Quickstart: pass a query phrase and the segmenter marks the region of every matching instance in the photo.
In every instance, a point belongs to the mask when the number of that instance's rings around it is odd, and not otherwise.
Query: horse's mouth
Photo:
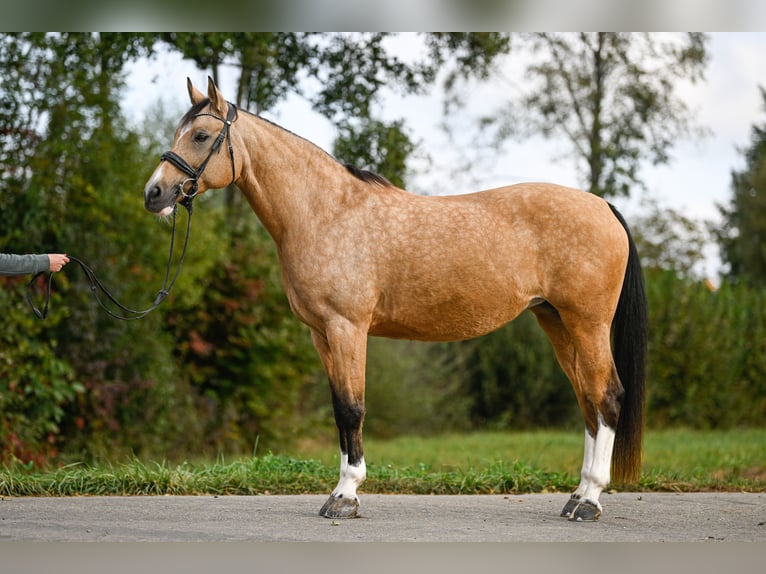
[[[165,217],[169,216],[173,213],[174,207],[175,206],[168,206],[155,213],[159,217]]]
[[[172,213],[179,196],[179,191],[173,193],[163,192],[158,186],[154,186],[146,191],[144,204],[146,210],[159,216],[166,216]]]
[[[147,201],[145,204],[145,209],[150,212],[160,217],[163,217],[172,214],[175,205],[175,201],[168,204],[166,203],[162,204],[162,203],[151,202]]]

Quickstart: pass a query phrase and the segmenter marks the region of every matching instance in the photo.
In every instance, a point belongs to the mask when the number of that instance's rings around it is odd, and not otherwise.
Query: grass
[[[551,492],[568,492],[577,485],[582,452],[581,434],[559,431],[483,433],[426,438],[408,437],[385,441],[371,439],[366,441],[368,477],[360,491],[369,493],[464,494]],[[303,445],[295,450],[224,462],[222,457],[214,463],[147,463],[139,460],[95,465],[73,464],[46,473],[18,465],[0,469],[0,496],[268,494],[328,493],[337,481],[338,455],[334,447],[327,445]],[[689,431],[681,430],[649,432],[645,440],[645,460],[642,478],[638,483],[618,487],[623,490],[648,491],[766,491],[766,429],[733,431]]]

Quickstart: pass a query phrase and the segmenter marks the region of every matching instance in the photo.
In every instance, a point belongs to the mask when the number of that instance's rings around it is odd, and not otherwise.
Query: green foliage
[[[366,392],[367,416],[365,422],[365,432],[378,437],[391,437],[405,435],[429,435],[470,427],[469,410],[470,402],[464,387],[464,368],[456,348],[449,345],[371,338],[368,343]]]
[[[244,233],[234,237],[206,274],[196,280],[202,295],[192,303],[180,302],[167,311],[167,329],[177,343],[175,354],[198,397],[200,416],[205,425],[205,446],[209,449],[248,452],[257,441],[264,446],[278,440],[287,440],[308,431],[314,421],[312,416],[303,416],[298,407],[307,389],[316,379],[315,374],[319,368],[318,358],[311,344],[308,331],[292,314],[281,286],[281,277],[273,242],[253,217]],[[214,213],[206,213],[208,224],[215,220]],[[219,218],[218,232],[223,234],[224,222]]]
[[[12,136],[2,143],[27,149],[34,144],[21,177],[10,180],[0,210],[11,231],[3,237],[3,250],[25,252],[63,251],[89,262],[101,280],[128,306],[141,307],[140,295],[150,304],[155,294],[146,292],[146,283],[160,284],[165,237],[143,232],[149,221],[141,208],[141,189],[151,166],[137,137],[125,128],[118,104],[122,65],[148,50],[144,34],[68,34],[3,35],[0,47],[19,56],[3,62],[3,78],[18,78],[27,83],[34,79],[28,93],[4,82],[0,87],[2,97],[15,105],[13,136],[30,132],[36,135],[24,141]],[[50,377],[57,394],[49,396],[50,412],[40,416],[40,424],[56,424],[52,446],[29,455],[39,461],[59,448],[95,456],[121,450],[145,451],[149,445],[166,447],[172,436],[168,414],[177,404],[169,390],[174,388],[173,369],[168,367],[169,345],[157,345],[160,315],[132,324],[116,322],[99,311],[75,263],[56,276],[52,307],[55,311],[42,327],[13,329],[17,337],[12,346],[41,353],[47,343],[60,359],[52,363],[43,357],[40,378]],[[59,305],[67,321],[55,321]],[[1,165],[1,173],[13,172],[13,166]],[[14,372],[27,361],[13,360]],[[19,434],[19,421],[8,421]],[[158,434],[143,432],[151,425]]]
[[[647,422],[652,428],[680,425],[701,428],[730,428],[762,425],[766,415],[766,293],[726,282],[714,293],[700,282],[679,278],[671,271],[650,273],[647,284],[650,314],[649,371],[649,402]]]
[[[45,326],[31,314],[22,297],[22,292],[27,280],[3,279],[0,283],[0,337],[0,432],[0,461],[4,462],[16,460],[41,464],[57,454],[57,440],[62,432],[60,427],[66,408],[84,389],[76,380],[67,362],[58,356],[54,328],[62,319],[62,314],[54,312]]]
[[[206,32],[202,33],[166,33],[159,35],[168,45],[196,63],[200,69],[209,70],[214,80],[218,83],[219,67],[225,63],[233,64],[241,69],[235,103],[257,114],[272,108],[290,93],[299,89],[298,74],[312,65],[312,59],[316,54],[316,49],[310,40],[312,35],[301,33],[241,32],[235,33]]]
[[[460,32],[447,32],[445,33],[430,33],[426,35],[425,40],[435,66],[441,67],[449,64],[454,59],[453,68],[448,70],[444,83],[445,89],[449,91],[455,88],[457,78],[468,79],[474,77],[486,80],[491,76],[500,57],[511,52],[511,39],[508,34],[493,32],[474,33]]]
[[[683,277],[693,278],[698,272],[697,266],[705,259],[704,251],[709,242],[709,233],[702,223],[686,216],[677,209],[662,206],[655,200],[644,200],[641,215],[631,221],[632,234],[645,271],[673,270]]]
[[[371,119],[374,115],[375,106],[379,101],[383,87],[405,93],[416,93],[425,89],[433,78],[433,70],[429,63],[420,61],[408,63],[388,50],[385,43],[390,33],[368,33],[334,34],[318,38],[316,45],[316,64],[309,70],[321,87],[312,100],[317,111],[337,124]]]
[[[460,343],[466,356],[465,366],[472,404],[471,413],[474,424],[481,428],[487,425],[491,428],[512,428],[569,427],[581,421],[574,393],[568,380],[559,366],[549,342],[531,313],[524,313],[512,323],[481,338]]]
[[[722,248],[722,257],[729,267],[728,275],[731,279],[745,282],[752,286],[766,289],[766,123],[752,126],[751,141],[749,147],[743,150],[747,166],[741,171],[733,171],[731,175],[733,196],[730,205],[719,207],[723,218],[722,228],[717,231],[719,242]],[[766,111],[766,89],[761,88],[761,93]]]
[[[402,121],[396,121],[390,124],[375,120],[371,120],[360,126],[347,125],[342,130],[334,145],[333,154],[345,163],[350,163],[381,174],[398,187],[404,187],[407,174],[407,162],[416,147],[407,134]]]

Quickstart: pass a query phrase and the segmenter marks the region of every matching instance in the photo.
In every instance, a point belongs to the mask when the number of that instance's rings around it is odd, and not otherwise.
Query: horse
[[[647,346],[647,303],[638,253],[625,220],[611,204],[590,193],[549,183],[524,183],[472,193],[423,196],[400,189],[380,175],[342,163],[308,140],[226,101],[210,77],[206,95],[186,79],[191,106],[176,129],[171,150],[165,153],[144,187],[145,209],[162,217],[204,191],[236,184],[276,245],[285,292],[292,311],[307,327],[328,379],[340,446],[340,478],[319,514],[332,519],[359,517],[358,488],[366,478],[362,428],[365,415],[365,371],[367,336],[430,341],[454,341],[477,337],[499,328],[529,309],[551,341],[557,360],[573,386],[585,423],[584,455],[579,484],[559,515],[574,521],[595,521],[603,513],[599,497],[612,478],[625,484],[640,476]]]

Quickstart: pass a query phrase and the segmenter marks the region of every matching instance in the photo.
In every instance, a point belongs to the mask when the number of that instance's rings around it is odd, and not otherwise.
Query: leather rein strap
[[[92,268],[79,258],[70,255],[69,259],[78,264],[83,271],[96,301],[107,314],[116,319],[128,321],[142,318],[158,307],[162,301],[166,298],[179,275],[186,255],[190,235],[192,212],[191,198],[182,202],[188,213],[187,226],[183,248],[176,271],[171,281],[170,277],[175,239],[177,206],[173,209],[173,223],[169,253],[164,282],[161,288],[158,292],[152,305],[145,310],[134,310],[120,303],[98,278]],[[46,272],[39,272],[31,279],[27,286],[26,299],[36,316],[42,320],[46,318],[48,314],[54,273],[49,272],[45,288],[45,298],[42,311],[33,304],[31,292],[39,277],[45,275]],[[120,311],[115,311],[110,308],[106,301],[110,302]],[[102,295],[106,300],[102,299]]]

